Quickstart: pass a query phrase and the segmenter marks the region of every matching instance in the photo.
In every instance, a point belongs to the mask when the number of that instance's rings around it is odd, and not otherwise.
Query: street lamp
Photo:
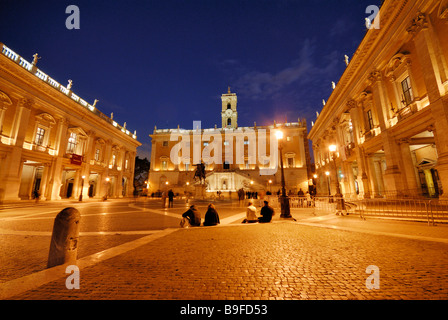
[[[283,133],[280,129],[275,132],[276,137],[278,141],[279,154],[280,158],[281,174],[282,194],[280,198],[281,209],[281,213],[280,217],[283,218],[292,218],[291,214],[290,213],[290,207],[289,198],[286,194],[285,184],[284,171],[282,155],[282,145]]]
[[[79,197],[79,201],[82,201],[83,195],[83,188],[85,176],[84,174],[82,177],[81,187],[81,191]]]
[[[346,209],[345,207],[345,203],[341,192],[340,187],[337,170],[336,161],[336,152],[337,146],[335,145],[330,145],[329,148],[330,153],[331,151],[335,174],[336,192],[335,196],[337,203],[337,215],[340,211],[342,214],[342,211]]]
[[[313,174],[313,179],[311,179],[312,181],[312,190],[310,190],[310,192],[312,196],[316,196],[317,192],[317,180],[318,176],[317,174]]]

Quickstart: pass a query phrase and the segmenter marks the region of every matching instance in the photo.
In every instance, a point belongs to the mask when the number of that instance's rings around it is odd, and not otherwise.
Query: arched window
[[[231,104],[229,102],[227,105],[227,109],[231,109]]]
[[[231,125],[231,118],[228,118],[227,121],[227,125]]]

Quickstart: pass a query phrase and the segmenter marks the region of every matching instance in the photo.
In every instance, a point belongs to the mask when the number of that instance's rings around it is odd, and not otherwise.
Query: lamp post
[[[345,203],[342,195],[338,178],[338,175],[336,163],[336,152],[337,146],[335,145],[329,145],[329,150],[332,155],[332,157],[335,173],[336,192],[335,196],[337,203],[337,215],[340,211],[342,214],[342,211],[346,209],[345,207]]]
[[[81,187],[81,191],[79,197],[79,201],[82,201],[83,195],[83,188],[85,176],[84,174],[82,177]]]
[[[292,218],[291,214],[290,213],[290,207],[289,198],[286,194],[285,184],[284,171],[282,155],[282,147],[283,132],[279,130],[277,130],[275,134],[278,141],[278,145],[280,161],[281,171],[281,175],[282,193],[280,199],[281,209],[281,213],[280,217],[283,218]]]
[[[110,182],[110,178],[108,177],[106,177],[106,193],[104,197],[105,200],[107,200],[109,194]]]
[[[325,174],[327,177],[328,191],[328,195],[331,196],[331,189],[330,180],[330,176],[329,178],[330,172],[328,171],[326,171]]]
[[[187,188],[188,188],[190,183],[189,182],[188,180],[186,183],[186,186],[184,190],[185,198],[185,202],[187,206],[188,204],[188,192]]]

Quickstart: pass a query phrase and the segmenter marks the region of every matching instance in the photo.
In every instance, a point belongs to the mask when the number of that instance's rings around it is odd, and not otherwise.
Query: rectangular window
[[[209,142],[203,142],[203,146],[208,146],[209,144]]]
[[[163,147],[168,147],[168,143],[170,142],[166,141],[163,141]]]
[[[374,128],[374,124],[372,115],[372,111],[370,110],[367,111],[367,116],[369,128],[369,130],[372,130]]]
[[[116,162],[116,156],[114,153],[112,156],[112,166],[115,166]]]
[[[414,99],[412,90],[411,85],[410,78],[408,77],[406,77],[401,83],[403,94],[403,100],[402,102],[407,106],[412,103],[413,99]]]
[[[189,171],[190,165],[191,164],[187,163],[185,165],[185,171]]]
[[[40,146],[43,145],[44,141],[45,131],[43,128],[38,127],[36,133],[35,144]]]
[[[249,140],[244,140],[243,144],[245,145],[249,145]]]
[[[74,153],[76,149],[77,139],[77,134],[72,132],[71,134],[70,132],[70,138],[69,136],[68,142],[67,153]]]
[[[162,170],[167,170],[167,161],[162,161]]]
[[[95,152],[95,161],[99,161],[100,155],[100,149],[96,149]]]
[[[229,165],[228,161],[225,161],[223,165],[223,169],[230,169],[230,165]]]
[[[288,168],[293,168],[293,164],[294,160],[293,158],[287,158]]]

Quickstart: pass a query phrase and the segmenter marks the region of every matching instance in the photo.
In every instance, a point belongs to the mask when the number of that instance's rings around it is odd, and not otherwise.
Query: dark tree
[[[137,156],[135,160],[134,181],[134,192],[137,192],[139,195],[143,189],[146,188],[145,181],[147,181],[149,176],[150,164],[149,160],[145,157],[144,159],[141,159]]]

